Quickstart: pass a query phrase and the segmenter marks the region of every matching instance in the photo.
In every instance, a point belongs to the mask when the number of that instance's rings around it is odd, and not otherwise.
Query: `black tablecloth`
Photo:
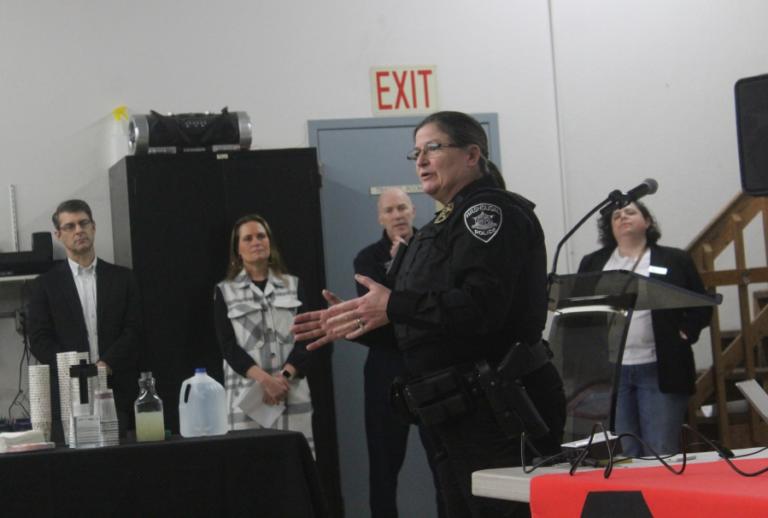
[[[327,513],[314,462],[305,438],[299,433],[268,430],[229,432],[226,436],[182,439],[177,437],[167,441],[82,450],[59,448],[54,450],[0,455],[0,511],[5,517],[20,516],[207,516],[298,517],[325,517]]]

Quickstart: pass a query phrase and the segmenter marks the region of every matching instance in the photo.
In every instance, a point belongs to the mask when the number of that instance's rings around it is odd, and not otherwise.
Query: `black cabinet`
[[[110,189],[115,262],[133,268],[138,279],[142,296],[145,336],[141,369],[153,370],[166,410],[166,425],[178,432],[178,392],[182,381],[192,375],[195,367],[205,367],[212,376],[222,380],[222,361],[216,340],[213,321],[213,292],[215,284],[224,277],[228,258],[229,234],[234,221],[245,214],[258,213],[267,219],[290,271],[301,279],[308,308],[322,307],[321,290],[325,285],[319,191],[320,183],[316,154],[314,148],[215,153],[127,156],[110,168]],[[314,408],[314,425],[319,467],[324,478],[339,481],[330,357],[331,349],[318,351],[309,376]],[[328,486],[329,500],[336,491]]]

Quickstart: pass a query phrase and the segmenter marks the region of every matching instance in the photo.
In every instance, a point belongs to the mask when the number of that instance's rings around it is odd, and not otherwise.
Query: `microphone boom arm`
[[[603,211],[607,212],[612,207],[621,202],[623,195],[620,190],[615,190],[608,194],[608,197],[599,203],[589,212],[558,242],[555,253],[552,266],[552,270],[549,275],[550,281],[556,274],[557,265],[560,252],[562,247],[569,238],[594,214],[599,210],[604,215]]]

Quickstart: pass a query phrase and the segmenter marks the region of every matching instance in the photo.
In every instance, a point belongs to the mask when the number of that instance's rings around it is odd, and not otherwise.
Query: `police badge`
[[[466,210],[464,214],[464,221],[465,225],[472,235],[483,242],[488,243],[493,239],[500,229],[502,224],[502,210],[496,205],[488,203],[481,203],[473,206]]]

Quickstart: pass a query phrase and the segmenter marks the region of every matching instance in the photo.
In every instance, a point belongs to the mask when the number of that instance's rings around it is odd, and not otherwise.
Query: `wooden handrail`
[[[766,209],[766,199],[753,197],[743,193],[739,193],[714,218],[689,244],[687,249],[700,271],[705,271],[702,256],[705,244],[711,248],[715,258],[735,240],[731,220],[732,215],[738,215],[748,224],[757,214]]]
[[[721,356],[723,370],[729,373],[743,363],[743,334],[739,333],[723,350]],[[698,401],[705,401],[715,390],[714,383],[715,379],[714,374],[714,367],[711,367],[698,376],[696,384],[696,393],[694,397]],[[751,336],[768,335],[768,305],[760,311],[756,318],[751,324]]]
[[[694,425],[694,410],[714,394],[718,407],[718,427],[721,441],[727,446],[731,445],[730,425],[725,407],[725,380],[737,367],[744,366],[748,376],[754,376],[755,368],[754,361],[755,349],[764,336],[768,336],[768,307],[764,308],[752,319],[749,308],[749,284],[757,282],[768,282],[768,266],[747,268],[744,238],[744,230],[758,214],[762,214],[764,228],[768,224],[768,199],[752,197],[741,192],[731,200],[688,246],[687,250],[701,274],[705,287],[712,292],[723,286],[737,286],[741,330],[738,334],[724,349],[721,344],[720,309],[715,307],[711,324],[712,349],[713,365],[699,376],[696,382],[696,390],[691,402],[691,420]],[[736,268],[718,271],[715,267],[715,259],[733,244]],[[754,412],[750,411],[750,426],[753,442],[756,438],[758,420]],[[764,229],[765,250],[768,254],[768,227]]]

